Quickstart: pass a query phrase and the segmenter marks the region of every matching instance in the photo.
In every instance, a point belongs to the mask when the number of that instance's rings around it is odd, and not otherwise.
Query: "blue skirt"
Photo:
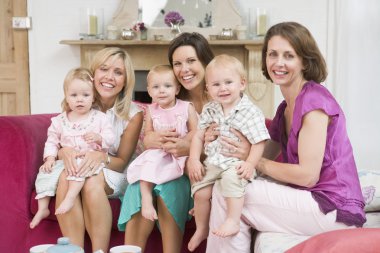
[[[153,196],[160,197],[162,198],[169,211],[173,217],[181,231],[184,232],[185,224],[187,220],[192,219],[188,212],[193,206],[193,200],[191,197],[191,193],[190,182],[187,176],[184,175],[179,178],[160,185],[156,185],[153,189]],[[124,231],[127,223],[133,215],[141,211],[141,198],[140,183],[139,182],[129,185],[124,195],[121,200],[122,201],[122,205],[118,222],[118,227],[120,231]]]

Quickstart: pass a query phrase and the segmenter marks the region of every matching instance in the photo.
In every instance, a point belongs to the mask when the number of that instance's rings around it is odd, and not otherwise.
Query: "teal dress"
[[[162,198],[169,211],[173,217],[181,231],[184,232],[186,220],[192,219],[188,212],[193,206],[193,199],[191,198],[190,183],[188,176],[184,175],[179,178],[160,185],[156,185],[153,189],[153,196]],[[121,197],[122,204],[118,222],[118,227],[120,231],[124,231],[127,223],[133,215],[141,211],[141,197],[140,184],[139,181],[128,186],[124,196]]]

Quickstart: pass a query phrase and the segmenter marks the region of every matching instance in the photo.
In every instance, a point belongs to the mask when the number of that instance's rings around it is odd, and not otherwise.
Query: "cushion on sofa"
[[[363,195],[365,202],[365,211],[367,212],[380,211],[380,171],[368,170],[359,170],[358,173]]]
[[[335,253],[359,253],[372,253],[379,252],[380,246],[380,229],[376,228],[357,228],[353,229],[346,229],[338,230],[327,232],[314,236],[307,240],[297,245],[286,251],[286,253],[318,253],[322,252]]]

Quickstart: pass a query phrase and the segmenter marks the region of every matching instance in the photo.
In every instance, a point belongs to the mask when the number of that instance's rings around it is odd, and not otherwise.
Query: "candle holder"
[[[103,9],[101,8],[81,8],[80,11],[80,31],[79,36],[80,34],[81,39],[104,39],[104,34],[103,30],[104,22]]]
[[[268,23],[268,11],[264,8],[250,8],[248,11],[248,35],[250,39],[253,39],[258,37],[263,36],[266,34]]]
[[[256,32],[257,36],[263,36],[266,34],[267,28],[267,13],[266,9],[262,8],[257,8],[256,11],[256,20],[257,18],[256,27]]]

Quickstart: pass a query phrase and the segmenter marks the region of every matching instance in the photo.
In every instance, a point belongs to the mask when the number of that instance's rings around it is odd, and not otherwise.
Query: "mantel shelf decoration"
[[[144,23],[144,22],[135,21],[133,25],[132,30],[135,31],[139,39],[143,40],[147,40],[147,28]]]
[[[165,16],[164,21],[167,26],[171,27],[171,33],[173,36],[174,39],[179,34],[181,33],[180,26],[180,25],[184,25],[185,21],[183,17],[181,16],[179,12],[173,11],[169,11]]]
[[[272,118],[274,113],[274,85],[264,77],[261,71],[261,52],[263,44],[263,36],[254,36],[249,39],[244,36],[239,36],[237,41],[231,30],[235,27],[245,35],[248,26],[242,23],[242,17],[237,8],[234,0],[213,0],[207,1],[211,4],[212,25],[203,28],[190,24],[195,10],[191,9],[179,10],[171,6],[163,13],[161,8],[159,9],[160,21],[160,26],[153,25],[149,22],[143,19],[144,15],[139,15],[140,12],[139,0],[120,0],[120,5],[116,12],[110,25],[115,26],[122,31],[122,40],[64,40],[59,43],[75,46],[79,46],[81,51],[81,65],[88,66],[94,56],[101,48],[113,46],[117,46],[127,50],[131,58],[136,71],[146,71],[150,69],[155,65],[167,62],[167,54],[171,39],[181,31],[186,32],[197,32],[210,39],[209,43],[211,48],[215,55],[226,53],[234,56],[242,62],[247,72],[247,79],[248,87],[245,91],[262,110],[267,118]],[[133,25],[135,21],[144,22],[144,26],[149,26],[148,40],[136,40]],[[150,8],[152,1],[145,0]],[[223,34],[225,36],[219,36],[223,32],[223,28],[227,28]],[[183,3],[183,1],[171,0],[174,2]],[[213,40],[210,35],[214,35]],[[122,29],[126,27],[131,29]]]

